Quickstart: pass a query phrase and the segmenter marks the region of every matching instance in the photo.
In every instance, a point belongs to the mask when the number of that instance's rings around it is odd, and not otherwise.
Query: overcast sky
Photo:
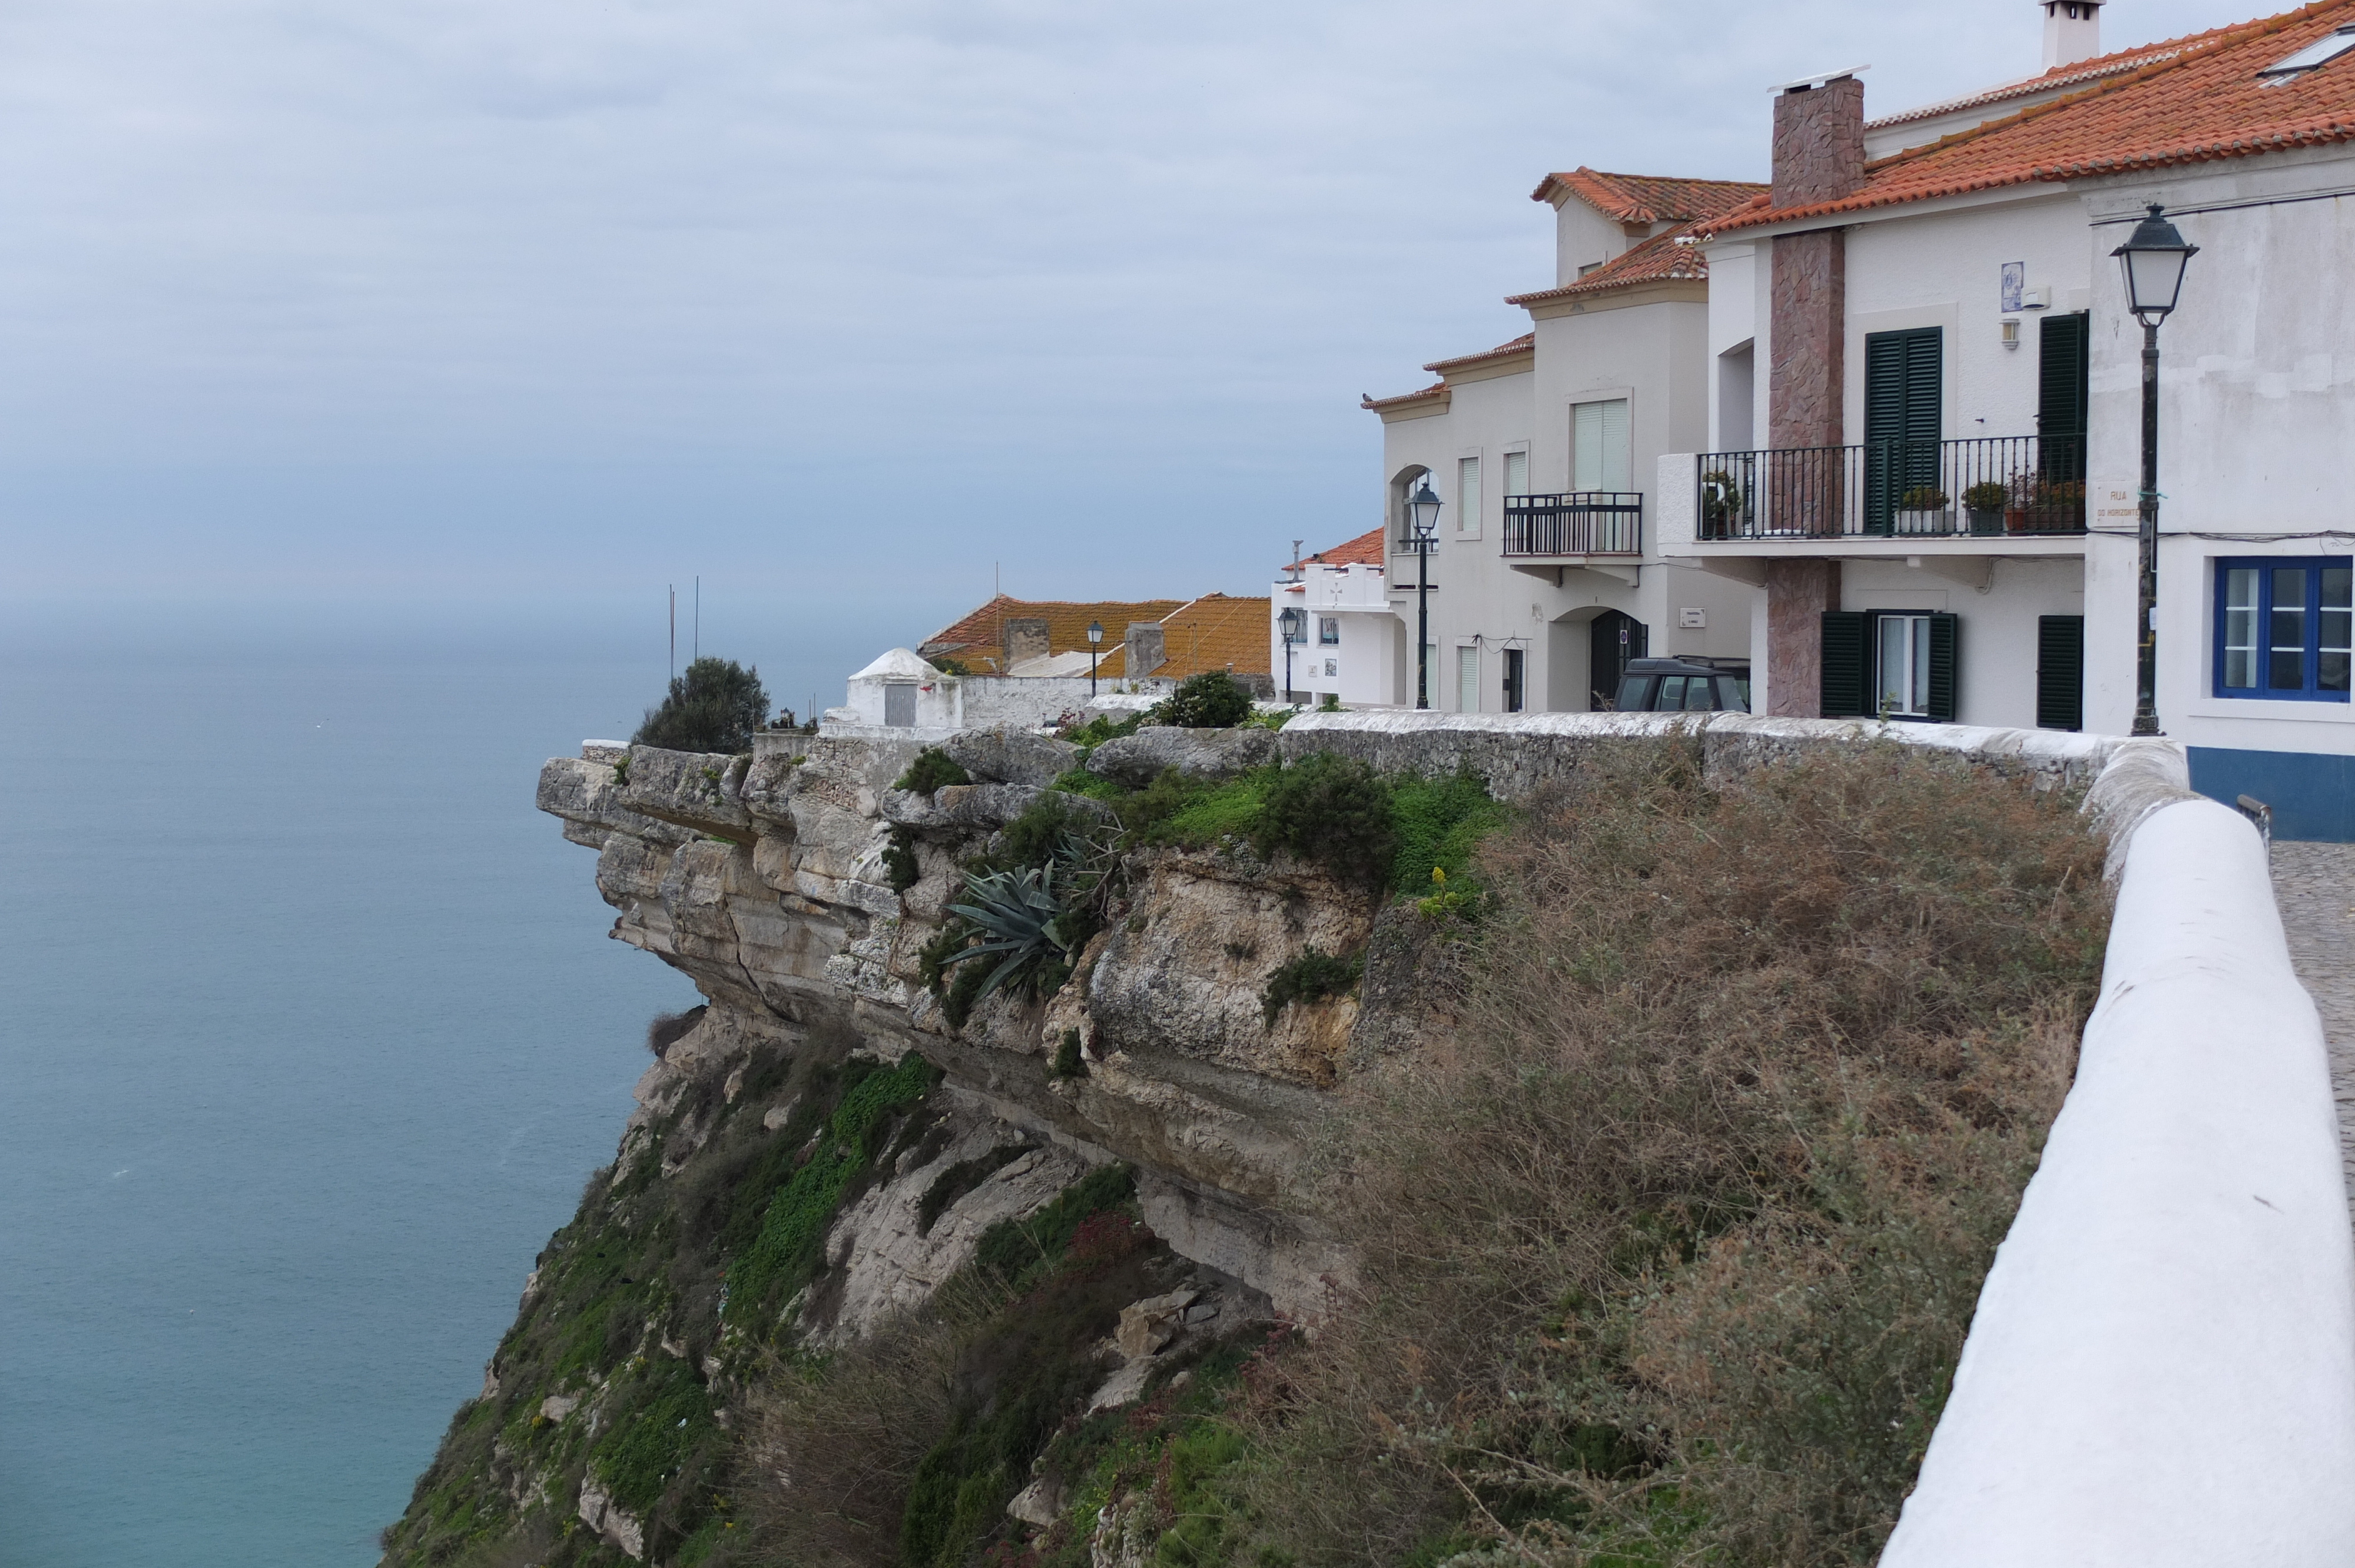
[[[1199,0],[1184,6],[1015,0],[11,0],[0,16],[0,599],[623,599],[691,576],[733,603],[905,603],[917,622],[1005,587],[1032,597],[1260,591],[1295,535],[1331,544],[1377,517],[1377,422],[1355,400],[1422,385],[1418,365],[1525,331],[1501,296],[1550,281],[1548,215],[1528,194],[1554,167],[1764,178],[1770,83],[1865,61],[1871,113],[2021,76],[2037,66],[2041,15],[2032,0],[1628,4],[1558,0]],[[2211,0],[2115,0],[2106,41],[2119,47],[2237,18]]]

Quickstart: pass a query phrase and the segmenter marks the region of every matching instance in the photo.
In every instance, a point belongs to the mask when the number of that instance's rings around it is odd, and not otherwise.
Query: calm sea
[[[624,735],[662,682],[661,642],[622,657],[593,625],[520,638],[474,634],[460,614],[430,630],[146,622],[16,624],[0,630],[0,1563],[10,1568],[346,1568],[375,1562],[374,1532],[398,1515],[454,1407],[474,1393],[535,1255],[617,1140],[650,1014],[693,1000],[687,981],[603,935],[612,918],[591,886],[594,857],[531,808],[538,765],[590,736]]]

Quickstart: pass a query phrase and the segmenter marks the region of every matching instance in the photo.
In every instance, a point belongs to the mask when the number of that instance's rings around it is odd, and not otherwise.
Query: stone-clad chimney
[[[1836,227],[1774,237],[1772,241],[1767,440],[1776,450],[1844,445],[1845,341],[1845,233]],[[1776,208],[1809,206],[1849,196],[1864,184],[1863,86],[1854,75],[1780,92],[1774,104],[1772,199]],[[1768,698],[1772,713],[1785,716],[1818,716],[1820,702],[1822,613],[1840,608],[1840,567],[1835,559],[1778,560],[1768,564]],[[1784,514],[1836,529],[1842,510],[1837,491],[1808,488],[1838,472],[1838,464],[1776,471],[1778,483],[1801,486],[1776,500]]]

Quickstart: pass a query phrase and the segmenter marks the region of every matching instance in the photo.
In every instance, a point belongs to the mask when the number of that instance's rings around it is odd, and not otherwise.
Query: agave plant
[[[1056,885],[1058,863],[967,875],[964,902],[950,906],[947,912],[964,920],[986,938],[954,954],[942,963],[943,971],[959,964],[996,955],[1005,955],[976,992],[975,1001],[1021,976],[1033,966],[1069,953],[1071,947],[1062,927],[1066,910]]]

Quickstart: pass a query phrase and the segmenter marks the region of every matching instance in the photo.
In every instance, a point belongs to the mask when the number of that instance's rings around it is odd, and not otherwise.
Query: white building
[[[1427,479],[1444,506],[1429,568],[1429,706],[1446,711],[1585,710],[1614,691],[1624,661],[1648,652],[1744,659],[1750,654],[1748,585],[1662,556],[1651,534],[1660,454],[1694,449],[1709,432],[1709,262],[1691,242],[1693,225],[1753,199],[1764,187],[1743,183],[1610,175],[1586,169],[1549,175],[1533,195],[1556,212],[1557,268],[1552,286],[1511,300],[1529,313],[1532,331],[1495,349],[1426,365],[1440,379],[1416,393],[1362,402],[1383,420],[1383,524],[1370,535],[1297,566],[1273,593],[1272,662],[1280,678],[1286,651],[1274,626],[1287,604],[1311,612],[1304,641],[1293,649],[1297,691],[1354,704],[1416,703],[1417,563],[1403,503]]]
[[[2198,787],[2228,800],[2243,791],[2270,802],[2289,836],[2355,838],[2355,707],[2349,705],[2355,525],[2334,467],[2355,442],[2355,0],[2111,56],[2098,53],[2099,0],[2047,0],[2047,72],[1971,98],[1868,124],[1855,76],[1796,84],[1777,96],[1772,191],[1706,225],[1709,441],[1659,461],[1659,549],[1750,590],[1755,707],[1777,714],[1887,713],[1891,717],[2127,732],[2135,714],[2141,337],[2110,254],[2156,203],[2200,249],[2162,333],[2158,711],[2166,732],[2190,744]]]

